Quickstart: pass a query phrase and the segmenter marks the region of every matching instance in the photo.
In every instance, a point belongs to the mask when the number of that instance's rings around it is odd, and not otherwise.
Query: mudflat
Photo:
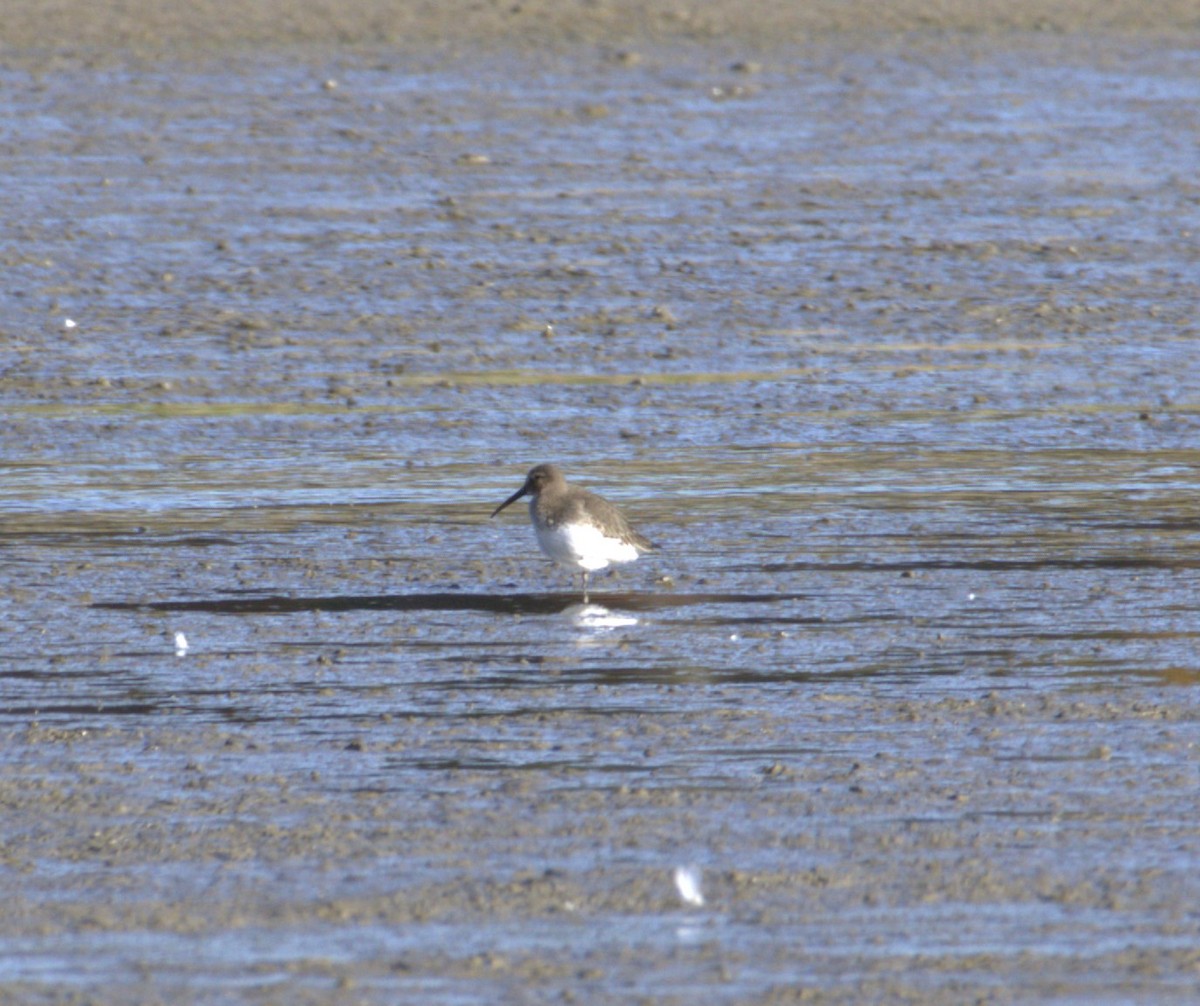
[[[897,33],[935,34],[952,32],[993,35],[1024,31],[1059,33],[1133,32],[1154,34],[1191,33],[1200,28],[1200,16],[1189,0],[1167,0],[1151,5],[1129,0],[976,0],[896,0],[885,5],[864,0],[760,0],[752,5],[723,0],[649,0],[414,0],[399,3],[382,0],[224,0],[13,0],[6,4],[1,44],[8,50],[66,51],[87,48],[179,55],[212,49],[279,47],[303,43],[337,47],[349,45],[427,46],[450,42],[476,47],[529,48],[597,44],[731,41],[768,48],[832,36],[862,40]]]
[[[1194,143],[1200,124],[1200,53],[1192,5],[1094,4],[583,4],[7,4],[0,45],[0,141],[5,167],[0,296],[0,1003],[1192,1002],[1200,963],[1196,617],[1200,556]],[[593,582],[590,606],[540,553],[521,507],[487,518],[538,461],[615,500],[660,550]],[[697,879],[703,902],[675,881],[680,866]]]

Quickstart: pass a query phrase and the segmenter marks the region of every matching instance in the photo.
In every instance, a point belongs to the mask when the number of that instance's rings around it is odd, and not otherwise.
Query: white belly
[[[639,553],[633,545],[614,538],[607,537],[595,526],[584,524],[568,524],[551,528],[535,526],[539,544],[544,553],[556,562],[569,567],[589,572],[605,569],[610,563],[621,563],[635,560]]]

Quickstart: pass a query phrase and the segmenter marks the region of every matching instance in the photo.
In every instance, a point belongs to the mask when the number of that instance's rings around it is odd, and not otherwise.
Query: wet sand
[[[336,2],[299,2],[295,0],[170,0],[157,4],[128,0],[14,0],[6,5],[4,47],[12,52],[88,52],[99,57],[106,50],[179,54],[302,44],[423,48],[445,44],[527,50],[549,46],[735,42],[768,49],[831,36],[867,40],[897,33],[938,34],[949,32],[996,35],[1018,32],[1129,32],[1163,34],[1195,32],[1200,26],[1195,6],[1187,0],[1167,0],[1151,5],[1125,0],[1044,0],[1012,3],[1001,0],[899,0],[884,5],[860,0],[815,0],[803,3],[767,0],[748,5],[721,0],[698,0],[688,3],[624,0],[522,0],[518,2],[343,0]]]
[[[1200,57],[1188,6],[908,4],[875,21],[868,5],[539,5],[14,5],[0,56],[7,205],[0,304],[0,653],[0,1003],[1191,1002],[1200,962],[1196,616],[1200,555],[1194,150]],[[592,611],[541,556],[519,507],[487,519],[535,462],[552,460],[622,505],[662,551],[595,582]],[[700,870],[706,904],[685,904],[671,877],[685,863]]]

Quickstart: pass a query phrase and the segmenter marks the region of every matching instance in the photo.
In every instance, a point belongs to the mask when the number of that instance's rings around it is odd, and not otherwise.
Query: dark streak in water
[[[1179,569],[1200,567],[1200,558],[1184,557],[1176,555],[1119,556],[1068,557],[1043,557],[1024,559],[916,559],[912,561],[831,563],[802,562],[776,563],[742,567],[770,573],[781,573],[815,571],[822,572],[898,572],[944,570],[963,570],[985,572],[1108,569]]]
[[[579,602],[579,595],[571,593],[473,594],[445,592],[390,595],[361,595],[298,597],[271,595],[249,598],[223,598],[188,601],[174,600],[139,602],[96,602],[91,607],[110,610],[197,611],[220,614],[282,614],[318,611],[384,610],[397,611],[441,611],[468,610],[507,614],[557,614]],[[741,594],[713,593],[668,594],[618,593],[603,595],[603,605],[627,610],[646,611],[696,605],[769,604],[806,599],[805,595],[778,593]]]

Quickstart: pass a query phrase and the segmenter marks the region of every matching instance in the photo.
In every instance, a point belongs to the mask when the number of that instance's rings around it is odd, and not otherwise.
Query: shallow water
[[[0,925],[0,989],[28,1001],[257,1000],[388,1002],[418,994],[449,1002],[672,999],[960,1002],[967,993],[1058,1002],[1188,1001],[1196,966],[1196,586],[1200,565],[1194,293],[1200,204],[1193,176],[1200,70],[1195,52],[1132,40],[953,40],[854,50],[818,45],[740,73],[722,50],[420,59],[389,53],[183,65],[3,70],[7,224],[0,238],[4,490],[0,502],[0,717],[7,917]],[[602,613],[581,611],[570,576],[542,559],[520,507],[486,518],[540,460],[619,502],[662,550],[593,584]],[[685,909],[669,878],[686,861],[704,869],[707,906]]]

